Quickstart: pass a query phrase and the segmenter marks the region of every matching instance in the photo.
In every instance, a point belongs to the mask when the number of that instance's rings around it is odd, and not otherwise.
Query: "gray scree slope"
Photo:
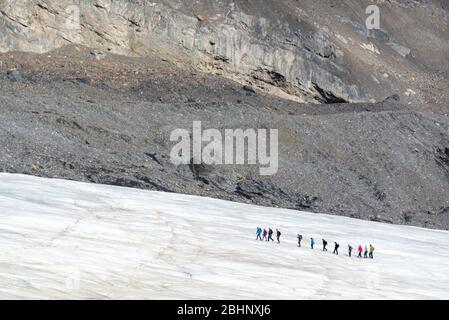
[[[447,108],[449,52],[448,8],[445,1],[381,1],[382,29],[374,32],[364,29],[365,9],[371,1],[262,1],[178,1],[80,1],[81,29],[67,29],[65,23],[71,1],[46,1],[0,0],[0,58],[0,170],[209,196],[270,206],[279,206],[388,222],[449,229],[449,142]],[[172,144],[167,140],[173,128],[191,128],[192,120],[202,120],[204,128],[280,128],[280,167],[277,176],[260,177],[256,166],[173,166],[168,159]],[[402,103],[381,103],[388,95]],[[41,55],[20,53],[15,51],[45,53]]]
[[[187,193],[271,206],[278,206],[343,215],[366,219],[448,229],[449,151],[448,118],[444,107],[427,110],[395,103],[359,104],[306,105],[255,92],[249,88],[219,77],[181,69],[156,57],[143,59],[127,58],[107,54],[99,61],[90,49],[65,48],[62,52],[51,52],[50,57],[25,54],[14,55],[14,61],[0,55],[6,65],[22,65],[21,71],[5,72],[0,78],[1,93],[0,98],[0,170],[166,191]],[[169,155],[174,143],[169,141],[171,131],[176,128],[191,129],[193,120],[201,120],[204,128],[279,128],[279,173],[273,176],[261,177],[256,166],[227,166],[183,165],[176,167],[170,162]]]

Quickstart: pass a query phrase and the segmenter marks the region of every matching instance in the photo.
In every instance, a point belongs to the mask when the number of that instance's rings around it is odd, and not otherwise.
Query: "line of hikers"
[[[258,227],[256,229],[256,240],[265,241],[275,241],[272,237],[274,232],[271,228],[265,229]],[[364,249],[360,244],[357,249],[358,253],[357,257],[362,259],[362,252],[363,254],[363,258],[368,258],[373,259],[374,248],[370,243],[369,248],[365,245]],[[327,248],[328,242],[324,239],[322,239],[322,251],[328,251]],[[334,242],[334,247],[333,254],[338,255],[338,250],[340,246],[337,242]],[[280,243],[281,232],[276,228],[276,234],[277,242]],[[297,234],[298,246],[301,247],[301,242],[303,238],[301,234]],[[348,256],[351,257],[352,255],[353,247],[350,245],[348,245]],[[315,242],[314,238],[310,238],[310,245],[311,249],[314,249]]]
[[[365,245],[365,248],[363,249],[362,245],[359,245],[357,250],[358,252],[358,258],[362,258],[362,252],[364,258],[369,258],[373,259],[374,248],[370,243],[369,248]],[[322,239],[322,250],[324,251],[328,251],[327,248],[328,242],[324,239]],[[334,242],[334,249],[333,253],[337,255],[338,255],[338,250],[340,246],[337,242]],[[352,255],[353,247],[350,245],[348,245],[348,256],[351,257]],[[311,249],[314,249],[315,241],[313,238],[310,238],[310,243]],[[301,247],[301,245],[302,235],[298,234],[297,236],[298,240],[298,246]]]
[[[274,242],[274,240],[272,237],[274,232],[273,231],[271,228],[265,229],[262,230],[260,227],[257,227],[256,234],[256,240],[260,240],[261,241],[265,240],[266,241],[270,241],[270,240]],[[280,239],[281,233],[277,228],[276,230],[276,234],[277,242],[280,243]]]

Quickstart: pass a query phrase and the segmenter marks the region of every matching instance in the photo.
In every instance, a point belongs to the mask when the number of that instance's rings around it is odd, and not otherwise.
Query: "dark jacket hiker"
[[[323,247],[323,251],[327,251],[327,248],[326,247],[328,243],[325,239],[322,239]]]
[[[303,238],[301,234],[298,234],[297,236],[298,242],[298,246],[301,247],[301,242]]]
[[[272,239],[273,231],[270,227],[268,233],[268,237],[267,241],[270,241],[268,240],[274,241],[273,237]]]
[[[339,244],[335,242],[334,249],[333,253],[337,255],[338,255],[338,252]]]

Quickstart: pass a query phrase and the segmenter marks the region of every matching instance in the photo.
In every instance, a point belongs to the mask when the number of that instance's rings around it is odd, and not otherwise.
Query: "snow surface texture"
[[[163,299],[280,299],[343,298],[348,299],[449,298],[449,232],[370,222],[335,216],[313,214],[284,209],[268,208],[198,197],[19,175],[0,174],[0,298],[106,298],[125,299],[136,298]],[[372,243],[376,248],[374,260],[350,258],[346,255],[347,243],[354,245]],[[277,226],[282,231],[281,244],[255,241],[255,227]],[[333,240],[341,244],[339,257],[332,254]],[[304,247],[297,248],[296,235],[299,231],[304,237]],[[321,241],[323,237],[329,241],[329,252],[321,252]],[[308,239],[312,235],[317,241],[316,249],[312,251],[308,246]]]

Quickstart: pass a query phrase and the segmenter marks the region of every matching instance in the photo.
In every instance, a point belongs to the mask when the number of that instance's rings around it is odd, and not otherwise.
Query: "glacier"
[[[344,217],[257,206],[201,197],[14,174],[0,173],[0,299],[449,299],[449,232],[360,220]],[[278,228],[282,231],[281,244],[255,241],[256,226]],[[347,244],[355,246],[372,244],[376,249],[373,260],[347,257]],[[340,255],[321,251],[321,238],[328,240],[330,250],[334,241],[340,243]],[[318,242],[313,251],[308,247],[308,240],[311,236]],[[296,236],[300,232],[304,237],[303,246],[298,248]]]

